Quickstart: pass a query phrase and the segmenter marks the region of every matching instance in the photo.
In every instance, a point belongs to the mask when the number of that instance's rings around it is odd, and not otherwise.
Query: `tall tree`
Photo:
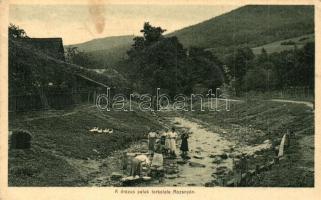
[[[232,83],[235,88],[236,95],[240,95],[240,94],[242,90],[243,77],[244,77],[248,69],[252,68],[252,63],[255,56],[254,55],[252,51],[249,47],[246,47],[242,48],[238,48],[234,54],[229,56],[227,60],[227,66],[229,69],[230,77],[232,77]]]
[[[189,85],[190,83],[192,88],[193,87],[197,84],[202,84],[202,86],[208,89],[212,89],[215,90],[215,88],[219,87],[223,83],[225,78],[223,69],[222,64],[212,53],[201,48],[200,48],[193,47],[189,49],[188,63],[189,73],[191,74],[187,75]]]
[[[24,29],[22,29],[18,26],[11,23],[10,24],[8,28],[9,38],[9,39],[24,38],[28,38],[28,37]]]
[[[221,62],[209,52],[199,48],[191,48],[188,54],[186,50],[176,37],[165,37],[162,35],[165,31],[163,28],[151,26],[149,23],[145,23],[142,30],[143,36],[134,38],[134,43],[132,47],[128,52],[128,64],[133,72],[131,76],[136,83],[139,82],[137,89],[139,89],[143,92],[150,92],[153,94],[157,87],[161,88],[166,91],[169,95],[173,96],[180,93],[190,94],[193,90],[194,85],[197,83],[209,89],[214,88],[222,84],[224,77]]]

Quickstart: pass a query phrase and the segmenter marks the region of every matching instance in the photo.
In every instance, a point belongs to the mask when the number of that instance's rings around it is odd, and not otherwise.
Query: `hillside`
[[[127,44],[129,45],[124,45],[115,47],[108,49],[99,50],[91,51],[88,52],[89,56],[98,63],[100,64],[99,68],[112,68],[116,69],[114,67],[117,63],[118,62],[123,59],[127,56],[127,52],[130,48],[131,44]]]
[[[195,25],[174,32],[168,35],[171,36],[177,36],[184,45],[186,47],[195,46],[207,48],[216,53],[220,54],[231,51],[234,47],[246,45],[253,47],[258,46],[280,40],[295,37],[314,32],[314,11],[312,6],[278,6],[249,5],[237,9],[230,12]]]
[[[306,34],[308,35],[304,35],[297,37],[291,38],[274,42],[260,46],[252,48],[253,53],[256,54],[260,54],[263,47],[267,52],[268,53],[281,52],[281,51],[293,49],[296,47],[297,48],[301,48],[308,42],[314,42],[314,34]]]
[[[130,35],[126,36],[115,36],[95,39],[87,42],[77,44],[69,45],[65,45],[64,47],[65,49],[69,47],[78,47],[79,50],[82,51],[86,52],[97,64],[96,68],[101,68],[99,69],[108,68],[115,69],[114,67],[117,63],[118,62],[123,59],[126,55],[127,50],[130,49],[131,45],[132,45],[134,36],[128,36]]]
[[[243,46],[255,47],[290,38],[303,36],[314,32],[314,11],[312,6],[282,6],[248,5],[211,19],[168,34],[165,36],[177,36],[181,43],[186,47],[192,46],[205,48],[216,54],[221,58],[233,51],[234,47]],[[98,59],[102,66],[114,66],[120,60],[126,56],[126,52],[132,43],[133,36],[119,36],[115,37],[109,37],[101,39],[97,39],[79,44],[71,45],[77,46],[82,50],[90,53],[94,58]]]
[[[129,47],[132,44],[134,36],[132,35],[127,35],[123,36],[116,36],[101,38],[95,39],[82,43],[70,45],[65,45],[65,48],[70,47],[77,47],[80,49],[78,50],[89,52],[95,51],[106,50],[123,46]]]

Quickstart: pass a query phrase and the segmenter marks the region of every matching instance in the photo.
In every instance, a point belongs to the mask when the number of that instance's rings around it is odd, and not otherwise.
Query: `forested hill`
[[[106,50],[114,48],[118,48],[123,46],[127,46],[129,48],[133,41],[134,36],[132,35],[125,35],[123,36],[114,36],[102,38],[95,39],[82,43],[70,45],[65,45],[66,49],[68,47],[77,47],[80,49],[79,50],[88,52],[95,51]]]
[[[236,48],[242,46],[256,47],[273,42],[314,33],[314,6],[270,5],[247,5],[200,23],[165,35],[168,37],[176,35],[185,48],[190,46],[205,48],[210,50],[222,59],[225,55],[230,53]],[[110,37],[92,40],[84,43],[72,45],[70,46],[78,46],[80,51],[90,52],[90,57],[98,62],[97,68],[103,68],[116,65],[118,61],[122,60],[126,55],[126,53],[133,43],[133,36],[120,36]]]
[[[223,53],[230,50],[234,47],[245,45],[252,47],[258,46],[280,40],[295,37],[314,32],[314,7],[310,6],[268,5],[249,5],[234,10],[222,15],[192,26],[174,32],[168,35],[171,36],[177,36],[180,41],[185,47],[194,46],[205,48],[209,48],[219,54]]]

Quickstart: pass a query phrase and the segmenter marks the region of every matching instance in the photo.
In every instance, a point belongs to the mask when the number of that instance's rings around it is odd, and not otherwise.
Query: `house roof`
[[[25,43],[33,48],[34,48],[54,58],[61,60],[65,60],[64,53],[63,42],[62,38],[22,38],[18,41]]]
[[[91,82],[103,87],[108,88],[108,86],[104,84],[94,80],[84,75],[80,74],[76,74],[77,76]]]

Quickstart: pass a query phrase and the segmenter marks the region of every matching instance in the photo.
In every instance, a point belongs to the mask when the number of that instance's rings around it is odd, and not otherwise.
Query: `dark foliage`
[[[8,30],[9,38],[10,39],[16,38],[14,39],[21,38],[28,38],[28,37],[25,31],[18,26],[14,25],[15,24],[10,23]]]
[[[215,57],[211,53],[199,48],[192,48],[187,51],[176,37],[163,37],[162,34],[165,30],[159,27],[152,27],[149,23],[145,23],[143,30],[143,37],[138,37],[134,38],[134,43],[132,47],[128,52],[129,58],[127,62],[128,67],[127,69],[132,71],[130,80],[135,81],[140,92],[155,92],[157,87],[166,91],[171,97],[179,93],[189,94],[193,91],[193,87],[197,84],[201,84],[205,88],[214,88],[221,85],[223,83],[224,77],[222,67],[222,63]]]

